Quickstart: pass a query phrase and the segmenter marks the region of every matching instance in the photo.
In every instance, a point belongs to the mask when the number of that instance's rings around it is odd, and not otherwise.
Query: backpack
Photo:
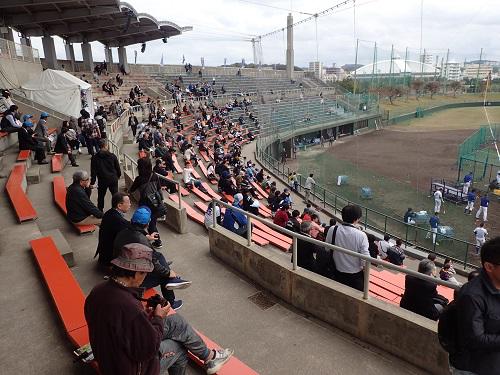
[[[457,336],[458,326],[458,308],[456,300],[454,300],[445,307],[443,311],[440,315],[438,323],[438,337],[440,344],[445,351],[451,354],[458,353],[458,340]]]

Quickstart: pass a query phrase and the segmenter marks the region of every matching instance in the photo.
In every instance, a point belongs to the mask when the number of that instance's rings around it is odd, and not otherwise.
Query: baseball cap
[[[23,115],[22,119],[23,123],[32,118],[34,116],[30,114],[26,114],[24,115]]]
[[[132,271],[145,272],[152,272],[154,266],[152,261],[152,257],[153,251],[148,247],[142,244],[136,243],[132,243],[125,245],[121,248],[119,256],[111,261],[111,264],[123,269]]]
[[[40,115],[41,118],[45,118],[49,117],[49,114],[46,112],[42,112]]]
[[[243,195],[240,193],[238,193],[234,195],[234,199],[233,204],[237,204],[243,200]]]
[[[24,126],[28,127],[32,127],[34,125],[31,121],[27,120],[28,121],[24,121],[23,124]]]
[[[141,206],[136,209],[131,219],[131,223],[135,223],[139,224],[144,225],[149,223],[151,219],[151,210],[149,207],[145,206]]]

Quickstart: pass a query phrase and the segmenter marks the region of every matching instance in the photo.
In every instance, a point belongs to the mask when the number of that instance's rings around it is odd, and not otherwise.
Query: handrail
[[[384,234],[388,233],[392,235],[403,239],[402,235],[387,232],[387,225],[389,219],[391,223],[402,224],[405,228],[405,237],[404,242],[413,245],[408,237],[410,229],[432,235],[431,230],[414,225],[408,224],[401,220],[384,213],[362,205],[327,189],[315,183],[310,194],[314,197],[319,199],[325,209],[327,207],[333,208],[335,213],[341,210],[336,207],[338,201],[348,204],[352,203],[358,205],[365,214],[365,220],[363,225]],[[437,254],[441,256],[450,258],[464,265],[464,269],[468,266],[476,268],[477,266],[467,262],[469,247],[474,248],[474,244],[468,241],[453,237],[444,234],[438,233],[437,236],[457,242],[465,246],[465,253],[463,259],[459,259],[448,254],[444,254],[436,251],[436,243],[434,242],[432,250],[420,245],[416,245],[419,247]],[[290,170],[278,161],[268,154],[261,147],[257,149],[256,155],[260,162],[270,168],[272,172],[276,172],[280,175],[286,178]],[[384,218],[384,229],[368,223],[368,212],[371,212]],[[304,188],[302,176],[298,175],[299,187]],[[327,198],[333,199],[333,204]],[[280,163],[282,167],[280,170]]]
[[[369,296],[369,281],[371,265],[382,266],[386,268],[422,279],[438,285],[442,285],[450,288],[454,290],[459,290],[460,286],[456,284],[426,275],[382,260],[376,259],[366,255],[360,254],[351,250],[314,239],[292,231],[265,220],[240,208],[234,206],[214,198],[212,200],[212,207],[215,207],[216,204],[236,211],[246,216],[248,221],[247,228],[247,235],[248,245],[251,245],[252,220],[256,220],[287,236],[292,237],[292,247],[293,261],[292,269],[297,271],[297,240],[299,239],[330,250],[339,251],[348,255],[361,259],[365,261],[363,299],[367,300]],[[212,209],[213,217],[213,228],[217,228],[217,221],[215,215],[215,209]]]

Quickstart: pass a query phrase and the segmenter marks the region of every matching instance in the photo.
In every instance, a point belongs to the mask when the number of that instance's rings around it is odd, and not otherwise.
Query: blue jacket
[[[475,201],[476,196],[474,192],[470,192],[467,194],[467,198],[468,202],[472,202]]]
[[[469,174],[465,176],[463,180],[464,183],[467,183],[472,181],[472,176],[473,175]]]
[[[438,228],[438,226],[440,222],[439,218],[436,216],[432,216],[429,221],[431,228]]]
[[[489,203],[489,198],[487,197],[481,197],[480,204],[481,207],[488,207]]]
[[[237,232],[236,231],[234,224],[236,220],[241,228],[242,225],[247,225],[247,219],[245,215],[229,208],[227,208],[225,214],[224,213],[224,218],[222,223],[223,227],[233,232]]]

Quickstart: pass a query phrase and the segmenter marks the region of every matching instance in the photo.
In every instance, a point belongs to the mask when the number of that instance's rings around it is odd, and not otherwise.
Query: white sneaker
[[[215,353],[215,358],[206,362],[205,363],[205,367],[208,375],[213,374],[214,374],[218,372],[222,367],[231,357],[234,353],[234,349],[225,348],[227,349],[218,349]]]

